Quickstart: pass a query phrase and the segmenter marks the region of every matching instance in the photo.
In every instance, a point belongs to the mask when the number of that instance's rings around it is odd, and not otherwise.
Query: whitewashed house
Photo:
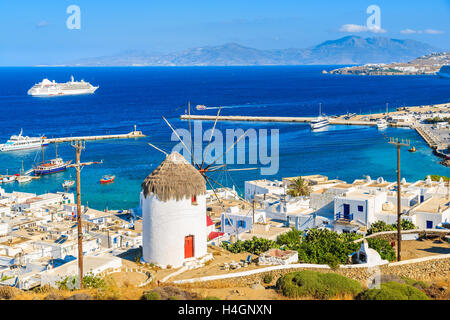
[[[435,196],[426,200],[422,203],[415,207],[410,210],[409,214],[414,218],[413,222],[421,229],[434,229],[438,226],[444,223],[445,224],[450,223],[450,200],[443,197],[439,197]]]
[[[375,213],[381,211],[383,203],[386,202],[387,197],[387,193],[382,191],[372,190],[368,191],[363,189],[356,189],[335,198],[334,204],[335,222],[335,230],[339,232],[348,232],[358,230],[357,225],[367,228],[376,221]]]
[[[268,194],[281,195],[285,194],[285,187],[283,182],[277,181],[272,181],[265,179],[260,180],[245,181],[245,199],[249,201],[253,199],[255,195],[260,194]]]
[[[221,218],[221,232],[228,234],[232,234],[241,233],[252,229],[255,222],[256,223],[266,223],[266,212],[263,210],[259,210],[255,209],[253,214],[253,209],[247,209],[241,210],[238,206],[234,206],[227,209],[226,213],[222,213]],[[255,221],[253,221],[253,216],[254,218]]]

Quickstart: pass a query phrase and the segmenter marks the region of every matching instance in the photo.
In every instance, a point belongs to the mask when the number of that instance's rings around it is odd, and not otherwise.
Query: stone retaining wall
[[[421,237],[425,235],[425,234],[430,236],[433,235],[438,235],[442,237],[443,237],[448,234],[450,234],[450,230],[438,229],[414,229],[412,230],[402,230],[402,235],[405,234],[418,233],[420,238]],[[355,242],[360,242],[368,238],[374,238],[383,239],[388,241],[397,240],[397,231],[386,231],[384,232],[380,232],[372,234],[360,239],[355,240]]]
[[[373,269],[370,270],[366,267],[342,267],[336,270],[332,270],[328,266],[316,267],[298,267],[279,269],[247,275],[232,277],[225,279],[203,281],[201,282],[197,279],[193,279],[178,281],[174,282],[180,284],[194,282],[196,287],[229,287],[248,286],[257,282],[262,282],[265,275],[270,274],[273,279],[272,284],[274,284],[278,278],[287,273],[296,271],[311,270],[321,272],[334,272],[359,281],[365,283],[370,276],[373,275]],[[388,274],[407,277],[417,280],[422,280],[431,281],[441,279],[446,279],[450,278],[450,255],[439,255],[430,257],[401,262],[397,262],[379,266],[382,275]]]

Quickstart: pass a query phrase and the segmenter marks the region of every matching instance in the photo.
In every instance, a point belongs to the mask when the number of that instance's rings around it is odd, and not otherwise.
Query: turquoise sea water
[[[318,114],[318,102],[322,102],[322,111],[330,115],[350,112],[363,113],[384,111],[386,101],[392,109],[405,105],[416,105],[449,102],[450,81],[430,76],[365,77],[322,75],[319,71],[335,67],[309,66],[304,67],[158,68],[0,68],[0,141],[5,141],[23,128],[25,135],[44,134],[48,137],[70,136],[130,132],[135,124],[149,137],[140,139],[87,142],[82,157],[83,161],[104,160],[104,164],[83,168],[82,173],[82,201],[97,209],[109,208],[122,209],[136,207],[139,202],[140,183],[163,160],[164,155],[147,145],[148,141],[168,151],[177,143],[171,140],[171,131],[160,117],[164,116],[177,128],[188,128],[188,123],[177,118],[185,112],[187,99],[194,105],[203,104],[212,107],[224,106],[221,115],[241,115],[312,116]],[[422,179],[428,174],[450,175],[450,170],[439,164],[439,160],[413,130],[389,128],[381,131],[373,127],[355,126],[330,126],[323,132],[311,132],[307,124],[250,123],[246,122],[221,122],[216,127],[224,132],[228,128],[280,129],[280,161],[278,174],[271,176],[261,176],[258,171],[248,171],[214,174],[213,178],[222,184],[230,186],[235,183],[242,190],[244,181],[259,178],[278,179],[282,177],[309,174],[321,174],[349,181],[367,175],[394,180],[396,173],[396,152],[394,147],[386,143],[385,136],[409,139],[418,151],[414,153],[402,150],[402,175],[408,180]],[[67,81],[72,74],[78,79],[82,78],[101,88],[93,95],[49,98],[34,98],[26,95],[27,90],[45,77],[59,82]],[[74,168],[22,185],[15,183],[1,186],[8,191],[15,190],[39,193],[62,190],[61,183],[70,177],[75,178]],[[35,150],[0,154],[0,174],[19,172],[23,160],[25,170],[41,159],[41,152]],[[68,144],[60,144],[57,152],[66,160],[75,158],[74,149]],[[108,185],[100,185],[99,180],[103,174],[116,174],[116,183]],[[54,155],[54,146],[46,147],[46,158]],[[192,113],[215,114],[218,109],[211,109]],[[206,121],[202,123],[204,130],[212,127],[213,123]]]

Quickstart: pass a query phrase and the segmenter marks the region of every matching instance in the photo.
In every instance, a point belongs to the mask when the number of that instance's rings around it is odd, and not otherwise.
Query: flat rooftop
[[[450,200],[444,198],[432,197],[416,207],[413,211],[418,211],[430,213],[439,213],[449,208],[450,206]]]

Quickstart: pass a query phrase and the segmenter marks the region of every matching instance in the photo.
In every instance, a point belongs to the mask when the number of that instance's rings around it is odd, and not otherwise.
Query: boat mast
[[[59,158],[58,157],[57,152],[57,144],[55,140],[55,159]]]
[[[43,157],[42,163],[45,164],[45,153],[43,144],[41,145],[42,149],[42,153]]]
[[[321,103],[319,103],[319,116],[321,116]]]

